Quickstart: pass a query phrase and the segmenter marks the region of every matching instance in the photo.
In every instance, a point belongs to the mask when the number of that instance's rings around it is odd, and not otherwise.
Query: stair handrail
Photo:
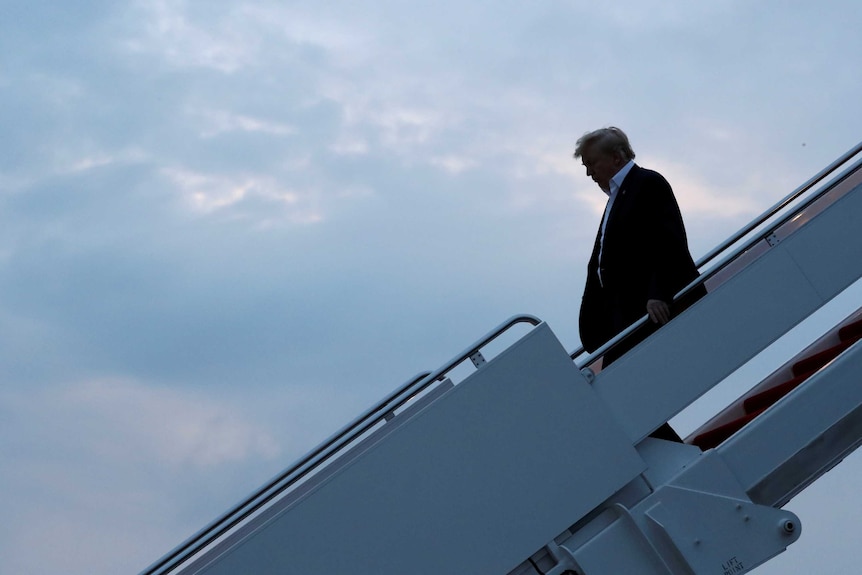
[[[717,257],[730,249],[738,242],[784,209],[862,151],[862,141],[857,144],[799,187],[769,208],[696,262],[696,266],[699,271]],[[649,321],[645,315],[588,356],[578,368],[582,369],[592,363]],[[708,278],[762,238],[762,236],[757,236],[731,252],[710,274],[702,275],[688,285],[674,297],[673,301],[679,300],[705,282]],[[580,346],[569,354],[573,361],[585,353],[584,347]],[[823,193],[832,188],[835,182],[822,190],[820,194],[813,196],[799,209],[803,208],[818,198]]]
[[[716,248],[701,258],[696,264],[699,269],[704,266],[741,239],[757,228],[811,189],[840,167],[862,151],[862,142],[859,143],[830,164],[792,192],[761,214]]]
[[[390,417],[395,411],[434,383],[443,381],[450,372],[515,325],[526,322],[535,327],[543,321],[532,315],[523,314],[514,316],[496,327],[441,367],[432,372],[427,371],[420,373],[324,441],[292,465],[280,473],[244,500],[197,532],[143,571],[139,575],[163,575],[170,572],[215,541],[333,457],[374,426]]]

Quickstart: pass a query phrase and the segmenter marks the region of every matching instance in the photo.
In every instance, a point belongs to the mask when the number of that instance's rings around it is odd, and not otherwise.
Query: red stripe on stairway
[[[739,418],[698,435],[692,442],[703,450],[709,449],[715,447],[720,444],[763,412],[765,410],[760,410],[755,412],[747,414]]]
[[[745,399],[743,403],[744,408],[747,413],[751,413],[756,411],[760,411],[772,405],[803,382],[815,372],[810,371],[785,382],[772,387],[764,391]]]
[[[839,337],[842,341],[847,340],[856,340],[862,337],[862,320],[857,320],[857,321],[849,324],[841,328],[838,333]]]
[[[746,398],[743,402],[744,416],[704,432],[695,437],[691,442],[704,450],[716,447],[783,397],[802,383],[817,371],[852,345],[862,338],[862,318],[844,326],[837,331],[841,343],[811,355],[793,364],[791,370],[794,377],[789,380]]]
[[[823,350],[795,363],[792,368],[793,376],[799,376],[809,372],[817,370],[836,357],[842,352],[853,344],[854,340],[847,340],[827,349]]]

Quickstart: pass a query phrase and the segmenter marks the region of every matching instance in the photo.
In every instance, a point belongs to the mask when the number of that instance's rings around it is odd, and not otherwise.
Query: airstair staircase
[[[857,312],[854,316],[832,330],[802,352],[741,398],[730,407],[693,434],[688,441],[704,450],[716,447],[789,393],[795,389],[862,338],[862,313]]]
[[[672,321],[602,370],[601,356],[643,327],[646,317],[592,355],[566,351],[546,323],[532,316],[516,316],[487,334],[437,370],[420,373],[227,512],[143,571],[140,575],[333,575],[352,573],[363,575],[507,575],[673,575],[746,573],[782,551],[800,537],[800,519],[782,506],[859,446],[862,437],[862,309],[852,314],[680,443],[651,438],[652,433],[862,277],[862,147],[860,143],[699,261],[702,277],[677,296],[708,292]],[[493,357],[486,357],[493,341],[526,328],[526,333]],[[456,382],[455,369],[471,363],[475,370]]]

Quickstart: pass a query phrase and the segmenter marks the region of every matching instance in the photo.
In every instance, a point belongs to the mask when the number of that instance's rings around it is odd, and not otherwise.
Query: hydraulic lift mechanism
[[[639,328],[645,319],[591,356],[565,350],[547,324],[532,316],[515,316],[436,371],[419,374],[228,512],[148,568],[140,575],[342,575],[573,575],[730,575],[750,572],[800,538],[801,520],[782,506],[860,445],[862,434],[862,308],[825,333],[815,334],[809,346],[678,444],[648,436],[862,276],[862,144],[834,162],[699,262],[706,294],[667,325],[603,370],[600,356]],[[514,342],[488,360],[482,353],[503,334]],[[476,369],[456,383],[452,371],[469,359]],[[696,293],[694,283],[677,297]]]

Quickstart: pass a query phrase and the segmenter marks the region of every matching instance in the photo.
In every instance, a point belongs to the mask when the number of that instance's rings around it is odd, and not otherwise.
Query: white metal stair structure
[[[782,551],[800,536],[800,520],[781,506],[857,447],[862,439],[862,345],[852,335],[862,311],[848,318],[680,444],[647,436],[862,276],[862,235],[856,231],[862,210],[862,144],[840,158],[699,262],[708,293],[667,325],[601,371],[599,357],[638,329],[644,320],[588,358],[566,352],[547,324],[529,316],[514,317],[436,371],[422,374],[403,386],[233,509],[145,570],[141,575],[277,575],[391,575],[409,573],[424,575],[597,575],[621,573],[657,575],[745,573]],[[530,324],[528,333],[487,362],[480,350],[512,326]],[[452,369],[471,358],[476,370],[456,385],[449,377]],[[813,356],[804,377],[789,384],[795,364]],[[679,297],[696,293],[693,283]]]

